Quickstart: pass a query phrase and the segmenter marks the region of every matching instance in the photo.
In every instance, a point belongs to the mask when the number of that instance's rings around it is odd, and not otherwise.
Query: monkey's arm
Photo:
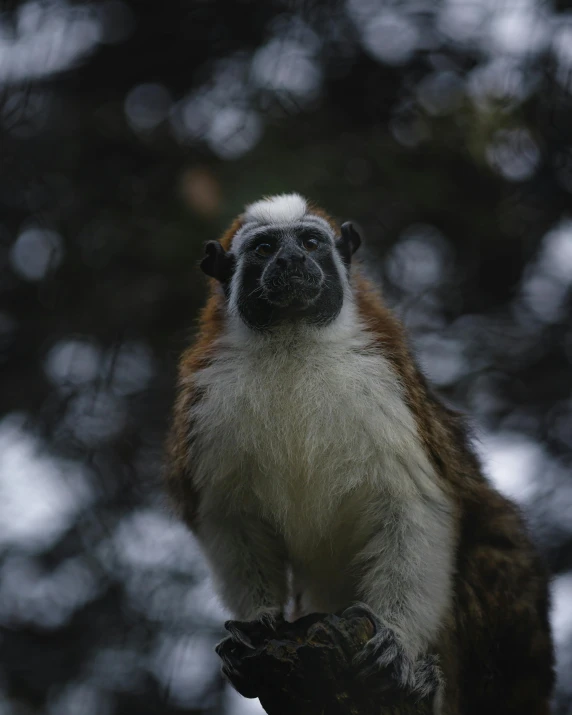
[[[396,678],[401,685],[416,689],[421,693],[427,688],[434,687],[431,677],[425,682],[427,673],[416,668],[419,657],[432,650],[451,606],[453,561],[454,556],[452,515],[446,505],[426,499],[411,500],[408,506],[408,515],[387,514],[359,557],[361,563],[360,596],[377,620],[377,633],[369,642],[361,655],[362,670],[367,673],[390,666],[394,670]],[[388,539],[388,530],[393,531],[392,538]]]
[[[166,483],[174,506],[198,539],[209,562],[225,605],[241,620],[254,619],[264,615],[276,615],[281,612],[287,599],[286,557],[283,542],[267,523],[250,515],[237,513],[224,519],[221,515],[228,511],[224,504],[208,503],[213,497],[204,488],[200,489],[195,481],[193,466],[199,456],[193,435],[192,409],[200,402],[201,395],[189,378],[182,378],[167,444]]]
[[[282,540],[269,524],[250,514],[233,513],[221,520],[222,509],[210,510],[201,510],[196,533],[208,561],[220,595],[224,603],[239,620],[272,619],[282,614],[288,595],[286,560],[286,550]]]

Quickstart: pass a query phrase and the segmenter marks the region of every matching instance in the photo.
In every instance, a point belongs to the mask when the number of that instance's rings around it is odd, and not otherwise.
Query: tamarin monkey
[[[340,227],[326,213],[295,193],[267,198],[247,206],[220,241],[208,242],[201,269],[213,279],[196,341],[181,358],[178,396],[168,448],[167,481],[174,503],[202,546],[222,600],[238,619],[278,622],[293,592],[300,595],[301,615],[314,612],[367,613],[377,630],[358,658],[358,673],[382,667],[391,671],[397,686],[426,694],[437,682],[426,658],[434,657],[442,674],[434,707],[440,715],[547,715],[553,682],[553,654],[548,616],[548,580],[515,506],[496,491],[485,478],[460,416],[439,401],[418,369],[406,345],[403,328],[351,260],[361,238],[349,222]]]

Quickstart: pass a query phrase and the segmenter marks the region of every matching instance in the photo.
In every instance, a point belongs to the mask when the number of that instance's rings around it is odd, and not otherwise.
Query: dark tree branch
[[[248,698],[258,697],[265,711],[270,715],[428,715],[432,712],[433,696],[421,699],[417,693],[398,687],[389,669],[366,679],[361,678],[352,660],[374,633],[374,625],[365,617],[344,618],[336,615],[312,614],[293,623],[282,621],[275,628],[259,622],[230,621],[225,625],[231,634],[217,646],[217,651],[223,662],[222,671],[239,693]]]

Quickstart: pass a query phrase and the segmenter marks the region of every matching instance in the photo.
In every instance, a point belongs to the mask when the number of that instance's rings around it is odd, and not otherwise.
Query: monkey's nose
[[[304,263],[306,259],[306,255],[301,252],[299,253],[293,253],[283,254],[279,255],[276,259],[276,264],[281,268],[286,268],[291,265],[300,264]]]

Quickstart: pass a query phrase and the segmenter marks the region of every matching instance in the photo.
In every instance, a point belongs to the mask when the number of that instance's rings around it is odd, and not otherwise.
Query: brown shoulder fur
[[[179,362],[177,398],[175,404],[171,426],[167,439],[165,476],[167,489],[174,507],[190,528],[194,529],[200,496],[189,471],[188,456],[191,435],[190,412],[193,405],[201,398],[193,382],[193,375],[210,362],[215,341],[221,336],[224,328],[224,299],[217,283],[214,279],[210,279],[208,300],[199,317],[198,332],[193,344],[183,353]],[[242,225],[242,218],[238,217],[221,237],[220,242],[227,251],[230,247],[232,238]]]

